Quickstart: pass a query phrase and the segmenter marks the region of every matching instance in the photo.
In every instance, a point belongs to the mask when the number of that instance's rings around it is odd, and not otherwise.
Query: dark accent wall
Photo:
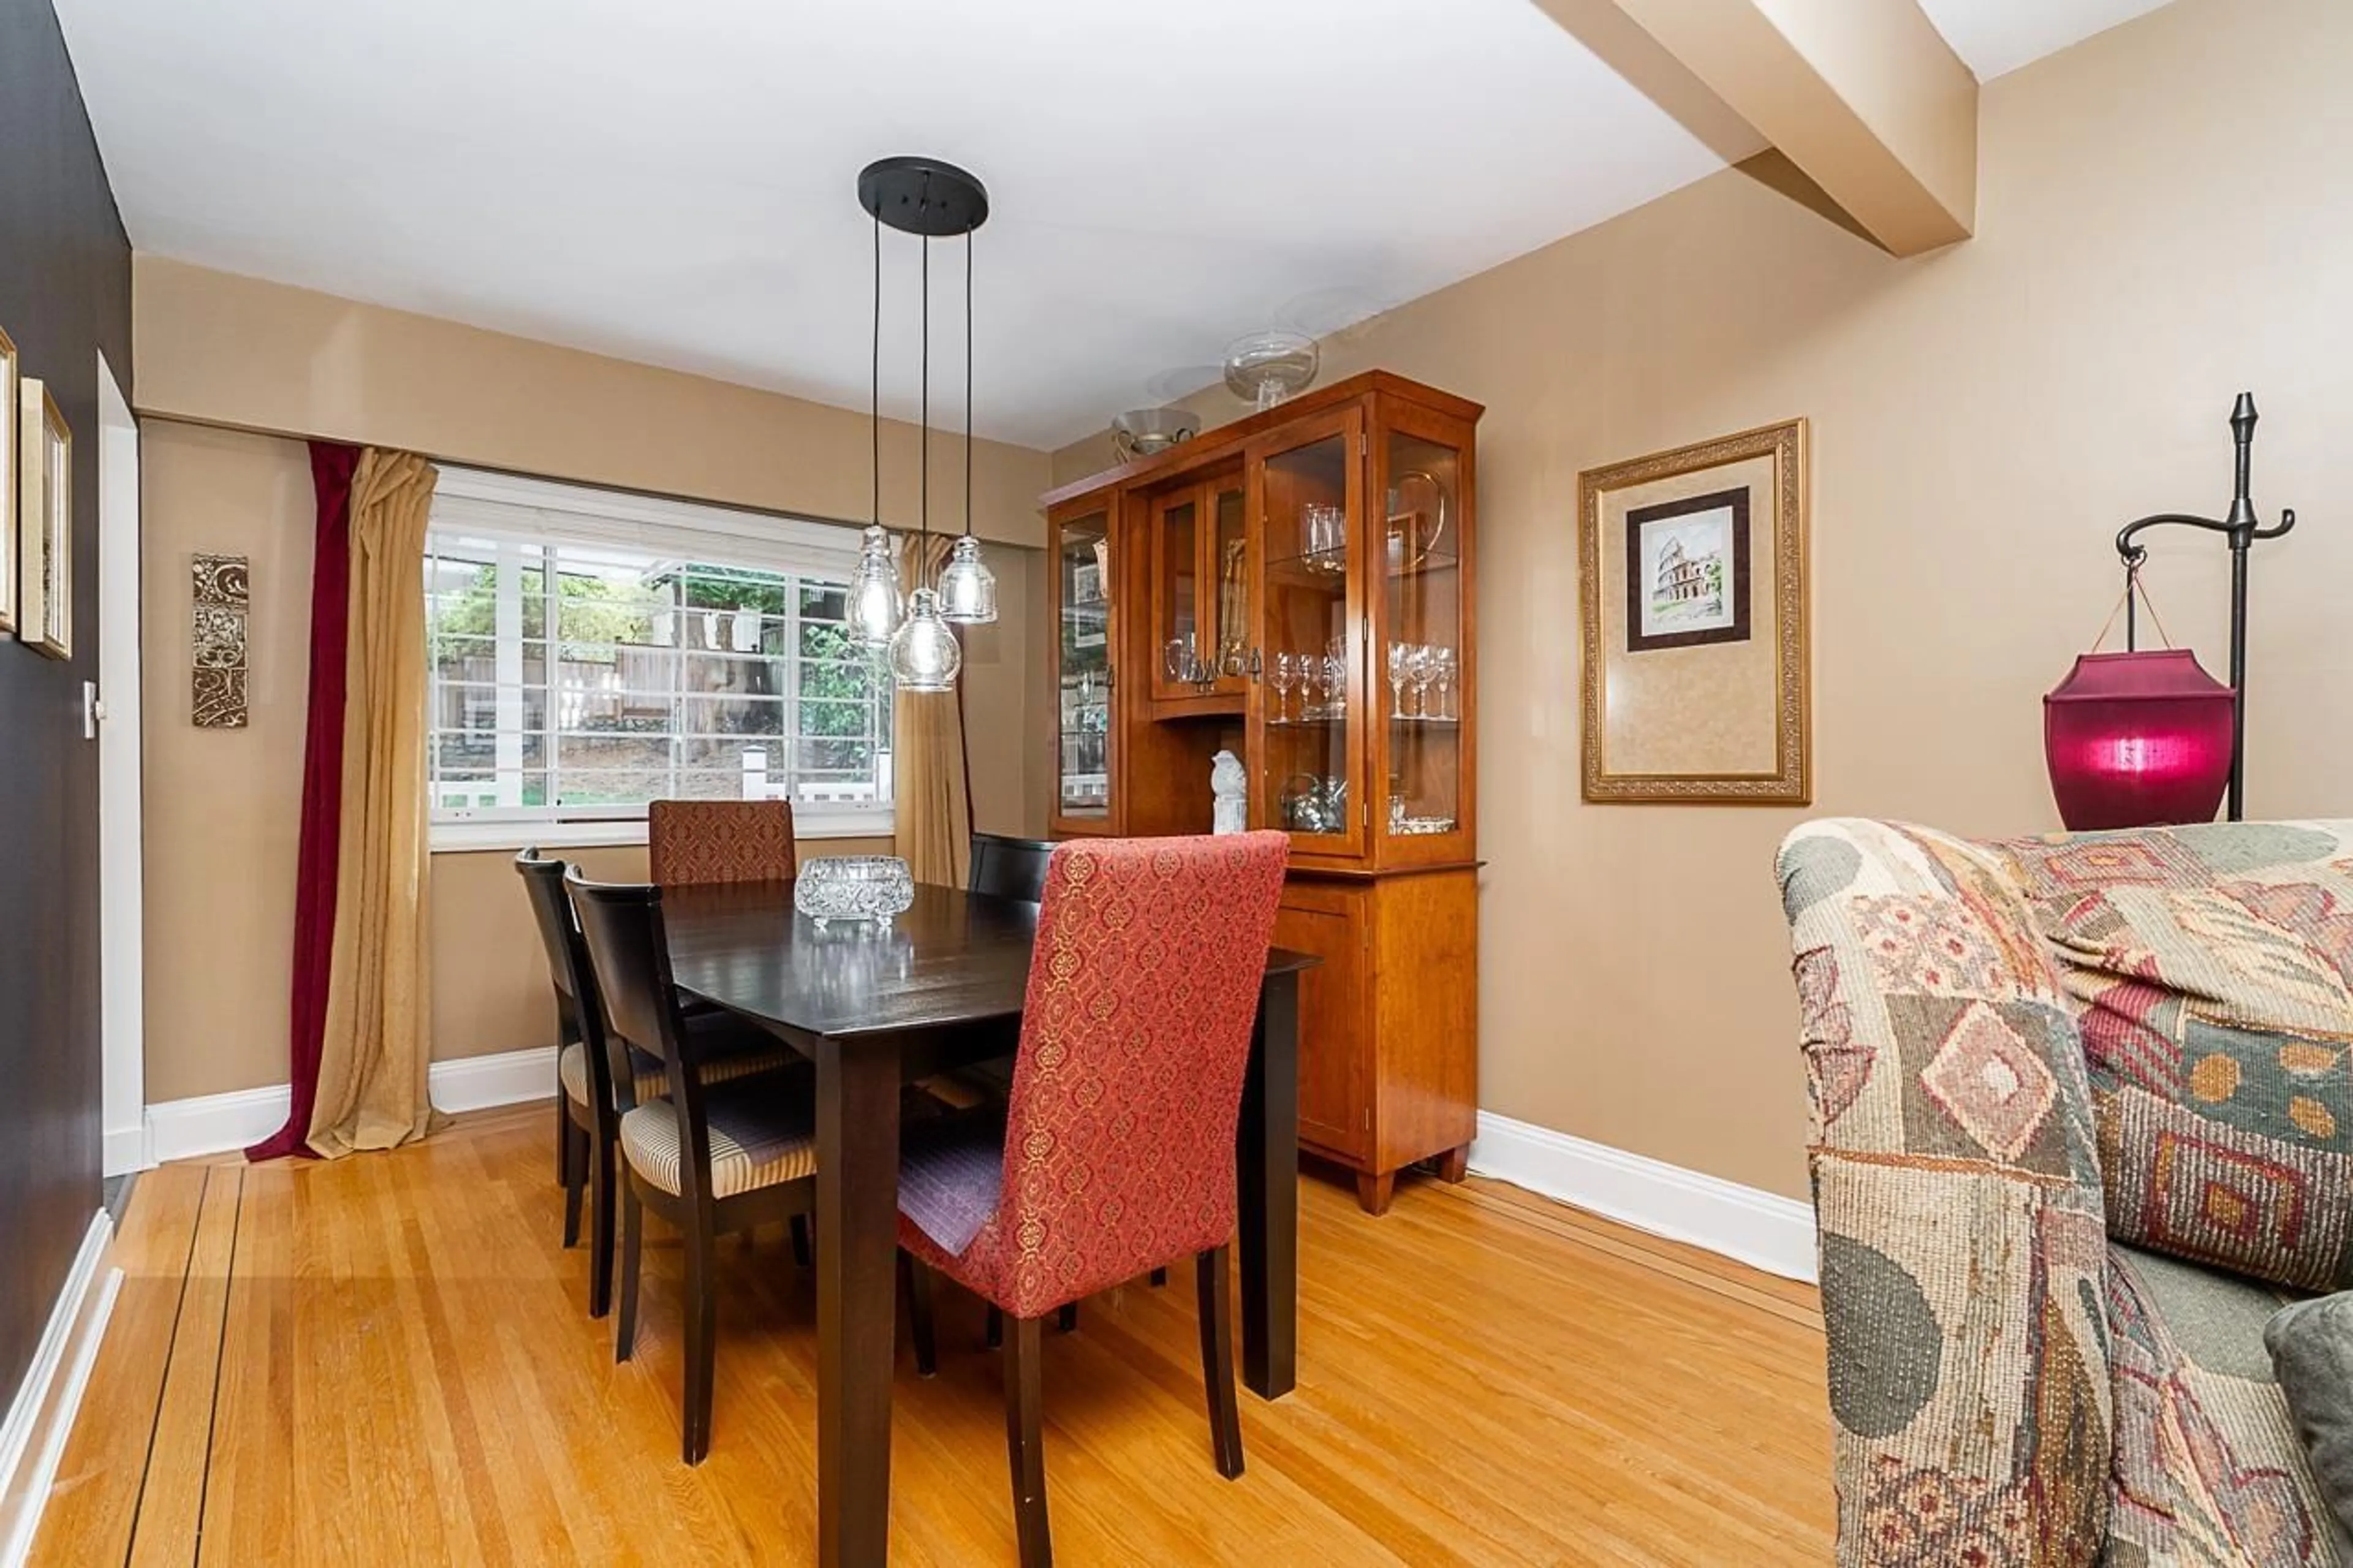
[[[119,379],[132,374],[130,253],[50,0],[0,0],[0,328],[16,343],[24,374],[47,381],[74,434],[73,658],[60,663],[0,633],[0,1411],[15,1397],[100,1196],[100,1073],[97,746],[81,739],[81,681],[97,677],[98,360],[101,351]]]

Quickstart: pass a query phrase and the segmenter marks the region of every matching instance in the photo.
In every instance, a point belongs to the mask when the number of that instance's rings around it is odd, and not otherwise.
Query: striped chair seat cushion
[[[702,1070],[704,1081],[709,1084],[786,1067],[803,1059],[788,1048],[779,1047],[773,1049],[748,1051],[705,1061]],[[665,1068],[659,1058],[632,1047],[630,1055],[635,1075],[635,1099],[639,1104],[668,1095]],[[586,1105],[588,1099],[588,1075],[584,1046],[576,1043],[566,1047],[559,1057],[559,1079],[564,1093],[572,1100]]]
[[[965,1110],[1009,1100],[1015,1058],[1006,1057],[957,1068],[921,1080],[919,1087],[933,1099],[952,1109]]]
[[[559,1058],[559,1079],[564,1093],[573,1101],[586,1105],[589,1098],[588,1072],[585,1045],[575,1043],[565,1047]],[[631,1047],[630,1054],[636,1086],[636,1099],[640,1102],[666,1094],[665,1068],[659,1059]]]
[[[705,1098],[711,1144],[712,1197],[719,1199],[811,1176],[817,1170],[813,1075],[804,1067],[710,1084]],[[680,1118],[669,1100],[650,1100],[624,1114],[619,1128],[623,1153],[633,1171],[662,1191],[675,1195],[681,1192]]]

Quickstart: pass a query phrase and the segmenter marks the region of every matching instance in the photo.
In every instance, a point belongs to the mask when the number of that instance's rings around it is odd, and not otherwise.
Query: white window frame
[[[694,562],[847,584],[858,561],[859,532],[849,526],[442,465],[428,527],[516,548],[532,545],[614,548]],[[624,805],[443,807],[436,797],[429,815],[429,845],[436,852],[645,844],[645,810]],[[504,570],[495,611],[498,768],[521,770],[523,692],[521,571]],[[895,831],[888,733],[877,760],[883,799],[871,805],[794,801],[795,833],[800,838],[888,837]],[[797,693],[786,696],[787,740],[797,731]],[[798,626],[798,596],[787,595],[786,622]],[[428,677],[428,701],[437,683]]]

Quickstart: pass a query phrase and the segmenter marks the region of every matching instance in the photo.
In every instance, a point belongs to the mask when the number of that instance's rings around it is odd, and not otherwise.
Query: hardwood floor
[[[564,1251],[544,1106],[470,1117],[417,1147],[334,1163],[170,1165],[140,1178],[115,1253],[126,1280],[32,1558],[37,1565],[807,1562],[813,1550],[813,1291],[780,1232],[724,1246],[713,1453],[698,1469],[679,1464],[680,1254],[666,1234],[649,1236],[641,1342],[633,1363],[611,1363],[609,1328],[585,1316],[586,1249]],[[1827,1561],[1832,1525],[1820,1319],[1812,1291],[1475,1178],[1460,1188],[1414,1181],[1378,1220],[1333,1182],[1303,1184],[1301,1384],[1282,1403],[1242,1398],[1246,1476],[1219,1479],[1201,1397],[1192,1289],[1134,1285],[1089,1301],[1077,1334],[1047,1334],[1046,1458],[1059,1561],[1068,1564],[1758,1564]],[[978,1306],[949,1288],[940,1293],[941,1374],[919,1382],[902,1333],[893,1447],[893,1563],[969,1565],[1014,1561],[997,1358],[982,1351]]]

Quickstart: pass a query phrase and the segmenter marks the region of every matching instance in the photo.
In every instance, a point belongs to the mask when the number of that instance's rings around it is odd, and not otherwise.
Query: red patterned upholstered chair
[[[787,880],[797,875],[791,803],[781,800],[656,800],[649,804],[649,876],[655,885],[669,887],[716,883]]]
[[[931,1270],[945,1273],[1014,1320],[1004,1338],[1008,1428],[1021,1559],[1026,1566],[1050,1561],[1041,1447],[1040,1320],[1085,1295],[1191,1256],[1197,1262],[1202,1346],[1218,1469],[1230,1479],[1242,1471],[1227,1289],[1229,1245],[1237,1219],[1234,1137],[1259,994],[1287,858],[1287,835],[1260,834],[1065,843],[1052,853],[1039,917],[1009,1101],[911,1127],[901,1173],[901,1246],[911,1258],[920,1369],[933,1365],[927,1295]]]

